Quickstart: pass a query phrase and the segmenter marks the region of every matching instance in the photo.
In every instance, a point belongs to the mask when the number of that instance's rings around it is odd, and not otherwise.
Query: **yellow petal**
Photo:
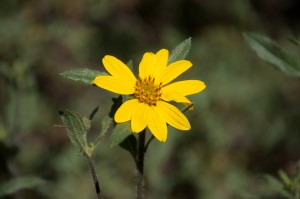
[[[158,101],[157,103],[157,107],[163,116],[163,117],[168,124],[178,129],[183,130],[189,130],[191,127],[189,122],[185,115],[179,110],[174,106],[166,102],[162,101]]]
[[[181,95],[185,96],[193,94],[200,92],[206,88],[206,86],[204,82],[197,80],[187,80],[183,81],[179,81],[174,83],[169,84],[162,88],[162,93],[167,95],[170,93],[176,92],[181,94]]]
[[[162,82],[162,85],[165,85],[173,80],[187,70],[192,66],[192,63],[186,60],[181,60],[176,62],[175,62],[166,67],[164,71],[156,78],[156,82],[158,83]]]
[[[166,49],[161,49],[161,50],[157,52],[155,56],[155,61],[153,69],[152,67],[151,76],[154,77],[158,77],[162,72],[163,71],[164,71],[167,66],[168,59],[169,53],[170,52]]]
[[[133,100],[129,100],[123,103],[116,112],[114,118],[117,123],[121,123],[126,122],[130,120],[131,120],[133,112],[134,112],[136,108],[139,103],[137,99],[131,99]]]
[[[149,113],[149,109],[151,109],[149,106],[149,105],[142,103],[138,103],[140,104],[136,105],[135,110],[132,115],[131,122],[131,127],[133,132],[138,133],[145,129],[148,123]]]
[[[110,74],[111,75],[117,78],[124,79],[129,82],[131,83],[136,82],[136,78],[127,65],[126,65],[121,61],[113,56],[107,55],[102,60],[103,64],[105,68]]]
[[[165,49],[162,49],[155,54],[154,54],[150,52],[145,53],[140,63],[139,68],[139,75],[141,79],[145,78],[149,76],[153,77],[157,77],[165,69],[167,65],[169,52]]]
[[[152,52],[148,52],[144,54],[142,59],[139,65],[139,76],[142,80],[143,79],[149,76],[150,75],[155,62],[155,54],[152,53]]]
[[[165,142],[167,138],[167,127],[166,122],[163,116],[161,111],[156,107],[158,106],[152,106],[150,107],[149,116],[148,127],[152,134],[160,141]]]
[[[127,80],[122,78],[122,79],[112,76],[98,76],[94,79],[93,83],[99,87],[118,94],[128,95],[134,93],[134,89],[135,83],[129,81],[125,81]]]
[[[180,103],[191,104],[191,101],[185,97],[185,96],[178,92],[174,91],[172,92],[163,92],[161,98],[162,99],[165,101],[174,101]]]

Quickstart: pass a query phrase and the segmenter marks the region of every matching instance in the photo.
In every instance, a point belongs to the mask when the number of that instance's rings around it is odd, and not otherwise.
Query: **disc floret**
[[[135,86],[134,98],[138,99],[139,102],[142,103],[148,104],[150,106],[156,106],[157,101],[160,99],[161,95],[161,93],[162,83],[158,84],[155,84],[155,78],[150,76],[147,77],[142,79],[137,80]]]

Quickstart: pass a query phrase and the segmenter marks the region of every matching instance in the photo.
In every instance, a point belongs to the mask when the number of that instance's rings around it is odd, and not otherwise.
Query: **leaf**
[[[132,59],[131,59],[125,64],[131,69],[129,70],[133,71],[133,67],[134,68]]]
[[[289,76],[295,76],[300,77],[300,64],[298,58],[294,55],[289,53],[283,49],[275,42],[269,38],[256,33],[247,32],[243,33],[243,34],[246,41],[250,46],[256,53],[260,58],[273,66],[277,69]]]
[[[137,141],[136,137],[132,134],[128,136],[119,144],[120,146],[121,147],[129,152],[132,156],[136,164],[137,162]]]
[[[95,143],[95,147],[96,146],[104,139],[108,132],[108,130],[110,126],[113,121],[113,119],[107,116],[105,116],[102,121],[101,130],[99,135]]]
[[[300,46],[300,40],[298,40],[294,38],[288,37],[288,40],[291,42],[295,45]]]
[[[118,124],[117,124],[112,133],[110,140],[110,146],[112,147],[118,145],[128,136],[132,134],[132,132],[130,126],[130,122],[126,122]]]
[[[46,182],[46,181],[40,178],[36,177],[17,177],[19,178],[14,178],[0,185],[0,197],[2,197],[6,195],[11,194],[17,191],[22,189],[26,189],[33,188]]]
[[[99,106],[97,106],[91,113],[89,117],[89,120],[92,120],[97,112],[98,112],[99,108]]]
[[[187,39],[182,42],[173,49],[170,54],[168,62],[169,64],[176,61],[185,59],[185,58],[187,55],[191,47],[191,37]]]
[[[78,69],[74,69],[66,71],[65,71],[59,74],[71,80],[81,83],[89,85],[92,85],[95,78],[95,77],[99,76],[108,75],[104,72],[102,72],[95,70],[93,70],[85,68],[76,68]]]
[[[284,171],[280,169],[278,172],[278,174],[285,187],[289,187],[291,184],[291,180],[288,176]]]
[[[264,177],[272,190],[276,192],[281,194],[286,197],[291,197],[290,193],[284,189],[284,186],[282,182],[272,176],[268,175],[264,175]]]
[[[115,113],[122,104],[122,95],[119,95],[118,98],[112,98],[113,104],[111,107],[109,114],[109,117],[113,118],[115,114]]]
[[[67,133],[71,141],[74,145],[75,147],[79,149],[79,150],[83,155],[87,155],[88,147],[86,138],[87,128],[87,127],[84,121],[83,117],[82,117],[77,113],[72,111],[66,110],[61,115],[61,117],[64,123],[67,130]]]

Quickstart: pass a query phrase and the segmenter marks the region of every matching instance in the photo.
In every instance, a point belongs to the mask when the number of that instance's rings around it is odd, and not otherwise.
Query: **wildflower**
[[[168,102],[173,101],[186,104],[192,104],[185,96],[197,93],[203,90],[206,86],[202,81],[196,80],[188,80],[169,83],[191,67],[192,63],[186,60],[179,60],[167,66],[169,53],[167,49],[162,49],[155,54],[150,52],[145,53],[139,65],[139,75],[137,79],[128,66],[115,57],[108,55],[103,58],[103,65],[110,75],[108,76],[97,76],[93,82],[97,86],[112,92],[123,95],[129,95],[130,99],[124,102],[116,112],[114,118],[117,123],[123,123],[131,120],[131,130],[137,134],[147,127],[158,140],[165,142],[167,138],[167,124],[181,130],[189,130],[191,127],[189,122],[185,115],[176,107]]]

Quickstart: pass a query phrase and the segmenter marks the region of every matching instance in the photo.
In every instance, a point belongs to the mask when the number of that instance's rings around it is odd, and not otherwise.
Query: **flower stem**
[[[143,130],[143,131],[139,133],[138,142],[137,160],[137,199],[143,199],[144,197],[144,163],[145,145],[145,131],[147,130]]]
[[[92,157],[87,157],[88,163],[90,169],[90,173],[91,172],[94,183],[95,188],[97,196],[97,199],[103,199],[103,197],[102,197],[99,183],[96,172],[94,164]]]

